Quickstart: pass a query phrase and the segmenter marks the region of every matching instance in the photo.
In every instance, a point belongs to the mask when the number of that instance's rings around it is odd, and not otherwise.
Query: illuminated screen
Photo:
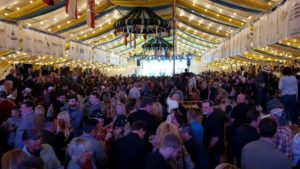
[[[143,60],[142,65],[142,75],[145,76],[171,76],[173,72],[173,60]],[[184,72],[184,69],[187,68],[187,60],[176,60],[175,63],[175,73],[180,73]]]

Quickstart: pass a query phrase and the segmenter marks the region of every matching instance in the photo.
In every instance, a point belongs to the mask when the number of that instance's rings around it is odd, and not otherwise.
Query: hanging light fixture
[[[169,22],[163,19],[159,16],[153,12],[151,8],[143,7],[136,7],[125,16],[115,22],[114,26],[115,32],[115,34],[122,33],[124,34],[124,41],[125,47],[127,44],[127,37],[133,35],[134,44],[136,44],[136,34],[140,34],[144,35],[144,39],[146,39],[148,34],[157,34],[166,33],[170,34],[170,32],[171,26]]]
[[[169,51],[172,51],[173,49],[173,44],[170,43],[163,38],[161,37],[154,37],[151,39],[143,45],[142,46],[142,47],[145,51],[144,50],[144,55],[146,55],[146,51],[150,51],[154,51],[154,57],[158,56],[162,56],[169,57]]]

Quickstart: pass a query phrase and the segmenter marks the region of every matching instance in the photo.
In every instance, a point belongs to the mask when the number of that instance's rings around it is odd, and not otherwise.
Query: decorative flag
[[[278,9],[278,28],[277,26],[278,32],[278,41],[284,40],[287,39],[288,29],[288,5],[289,1],[288,1],[280,7]]]
[[[19,30],[18,26],[10,24],[5,24],[6,26],[5,25],[6,32],[6,36],[5,41],[6,49],[14,51],[17,51],[19,48]]]
[[[4,50],[5,48],[5,32],[6,34],[5,28],[5,24],[0,22],[0,50]]]
[[[260,34],[259,27],[259,23],[258,21],[254,23],[253,26],[253,40],[252,49],[256,49],[259,48],[259,40]]]
[[[75,19],[77,19],[78,14],[77,9],[77,0],[66,0],[66,13],[68,13],[70,18]]]
[[[277,15],[277,11],[279,10],[277,10],[273,12],[268,15],[268,19],[267,21],[269,22],[267,26],[269,27],[268,32],[268,45],[273,44],[277,42],[278,42],[278,25],[277,18],[278,20]]]
[[[87,23],[91,28],[95,28],[95,0],[87,0]]]
[[[54,5],[54,0],[43,0],[43,2],[49,5]]]
[[[300,18],[300,14],[299,16],[300,10],[300,4],[298,0],[290,0],[289,3],[288,11],[291,13],[289,13],[288,26],[288,38],[293,37],[299,37],[300,35],[300,24],[299,26]]]
[[[269,16],[265,15],[261,17],[258,22],[259,24],[259,48],[264,47],[266,47],[268,44],[268,30],[269,32],[268,27],[268,17]]]

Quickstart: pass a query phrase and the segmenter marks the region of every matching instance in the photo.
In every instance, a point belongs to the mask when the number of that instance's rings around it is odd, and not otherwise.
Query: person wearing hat
[[[263,107],[265,106],[268,98],[269,82],[269,73],[271,73],[271,68],[268,66],[263,66],[262,69],[263,70],[259,72],[256,77],[255,82],[257,86],[257,95],[256,103],[262,106]]]
[[[114,136],[115,140],[116,140],[122,137],[127,135],[130,131],[130,126],[128,118],[124,115],[119,115],[115,121],[114,122]]]
[[[40,134],[37,129],[32,128],[32,129],[25,129],[22,135],[22,140],[24,145],[22,150],[29,156],[32,156],[39,157],[43,160],[44,164],[44,169],[62,169],[64,168],[58,159],[53,149],[50,145],[46,144],[42,144]]]

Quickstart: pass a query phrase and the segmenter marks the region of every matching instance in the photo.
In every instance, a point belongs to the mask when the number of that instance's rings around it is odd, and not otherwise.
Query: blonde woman
[[[179,137],[180,139],[181,137],[179,131],[179,130],[175,125],[171,123],[164,122],[162,123],[161,123],[156,132],[155,138],[152,138],[151,143],[155,145],[154,146],[156,150],[160,148],[162,144],[163,138],[167,133],[173,133]],[[194,164],[190,156],[184,146],[180,149],[182,150],[181,153],[178,153],[176,159],[175,159],[169,162],[171,163],[173,169],[194,169]]]
[[[152,144],[153,142],[154,144],[155,149],[159,149],[161,146],[163,138],[167,133],[171,133],[170,132],[175,134],[179,136],[180,137],[179,129],[173,124],[172,123],[164,122],[162,123],[161,123],[156,131],[156,134],[154,140],[155,138],[154,143],[152,140]]]
[[[92,169],[96,169],[96,166],[93,160],[92,159],[92,147],[91,143],[87,140],[83,138],[79,137],[77,137],[73,139],[72,140],[68,146],[67,150],[69,155],[70,155],[71,159],[68,165],[67,169],[82,169],[87,168]]]
[[[71,126],[70,120],[70,116],[68,112],[64,111],[60,113],[59,113],[57,117],[57,131],[56,136],[57,146],[55,147],[54,148],[58,157],[60,161],[64,162],[65,158],[64,159],[65,151],[66,147],[73,137],[73,130]]]
[[[27,159],[28,159],[28,157],[22,150],[18,149],[14,149],[14,150],[9,151],[5,153],[2,157],[1,163],[2,165],[2,167],[0,168],[5,169],[18,169],[17,166],[19,163]]]
[[[34,123],[39,132],[41,132],[43,130],[44,124],[44,120],[46,115],[45,114],[45,110],[43,106],[41,105],[39,105],[35,107],[34,111],[34,115],[33,117]]]
[[[163,110],[162,105],[158,102],[154,102],[152,105],[152,115],[154,116],[157,123],[158,124],[160,124],[163,120]]]
[[[122,115],[127,115],[127,113],[125,105],[122,103],[120,102],[116,104],[115,109],[115,113],[117,116]]]

